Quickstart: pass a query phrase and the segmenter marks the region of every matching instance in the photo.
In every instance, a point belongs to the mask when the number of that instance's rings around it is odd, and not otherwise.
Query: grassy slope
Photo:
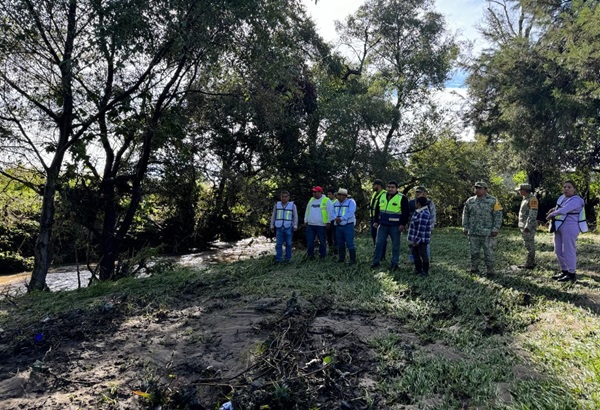
[[[295,253],[295,262],[282,268],[274,266],[270,257],[214,267],[209,271],[176,271],[160,277],[103,284],[79,292],[27,295],[17,301],[18,310],[4,302],[0,311],[0,328],[11,329],[18,325],[23,329],[49,315],[72,309],[95,309],[111,294],[125,295],[139,307],[148,302],[148,309],[157,309],[175,302],[184,286],[201,284],[205,292],[260,297],[289,298],[294,291],[298,298],[311,301],[326,300],[337,310],[368,313],[392,318],[405,329],[419,336],[420,343],[410,348],[401,342],[400,329],[391,329],[370,339],[369,343],[376,353],[378,375],[376,389],[386,399],[386,408],[397,408],[398,403],[429,403],[432,408],[460,408],[468,397],[469,408],[556,409],[600,409],[600,275],[598,271],[600,236],[591,234],[580,237],[578,243],[580,280],[575,284],[560,284],[550,280],[556,266],[550,234],[541,233],[536,237],[539,267],[532,271],[511,270],[510,266],[522,263],[525,254],[517,231],[505,229],[499,237],[497,255],[497,273],[493,278],[473,276],[468,273],[467,242],[459,229],[444,229],[435,232],[432,245],[433,265],[429,278],[415,277],[406,262],[400,272],[393,275],[383,269],[373,272],[369,268],[372,249],[370,238],[357,238],[359,264],[352,269],[328,261],[302,262],[300,250]],[[439,354],[432,354],[431,346],[439,346]],[[402,255],[407,260],[407,249],[403,241]]]

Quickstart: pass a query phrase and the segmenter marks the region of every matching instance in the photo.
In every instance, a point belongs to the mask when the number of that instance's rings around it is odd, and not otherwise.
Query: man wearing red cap
[[[326,254],[326,230],[330,228],[330,222],[333,218],[333,205],[330,199],[323,195],[323,188],[315,185],[312,189],[313,197],[308,203],[305,214],[304,221],[306,225],[307,255],[309,259],[314,259],[314,241],[317,236],[319,240],[319,254],[320,258],[325,258]]]

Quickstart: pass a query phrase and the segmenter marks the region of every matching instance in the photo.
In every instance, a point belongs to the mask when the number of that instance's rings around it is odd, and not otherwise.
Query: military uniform
[[[471,272],[478,272],[479,268],[480,253],[480,249],[483,248],[486,267],[489,274],[494,273],[494,257],[493,253],[496,240],[491,234],[499,231],[502,221],[502,208],[497,199],[486,193],[484,197],[472,196],[466,202],[463,210],[462,221],[464,231],[469,237],[470,246]],[[486,184],[482,182],[476,184],[476,187],[488,188]]]
[[[539,203],[537,197],[530,191],[532,190],[522,187],[529,184],[525,184],[520,187],[529,191],[529,195],[523,197],[519,212],[519,221],[518,223],[527,253],[527,256],[525,264],[519,266],[525,268],[533,268],[535,265],[535,244],[534,240],[537,227],[537,218]]]

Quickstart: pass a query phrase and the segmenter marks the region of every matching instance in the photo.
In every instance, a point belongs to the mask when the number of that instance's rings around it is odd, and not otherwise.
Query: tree
[[[484,138],[479,138],[475,141],[463,141],[450,132],[444,135],[426,150],[411,155],[409,168],[417,173],[417,180],[422,184],[426,185],[430,196],[435,200],[439,224],[453,226],[460,225],[460,218],[465,200],[473,194],[473,186],[476,181],[483,180],[491,184],[490,189],[494,191],[494,184],[498,189],[503,181],[498,168],[502,165],[494,155],[494,149],[488,144]],[[495,192],[502,192],[496,188]]]
[[[483,27],[483,32],[494,46],[483,53],[471,67],[471,75],[468,82],[474,102],[468,118],[475,126],[477,131],[487,136],[489,141],[509,141],[515,152],[521,155],[521,166],[527,172],[529,181],[535,188],[555,181],[559,172],[571,169],[592,169],[600,158],[597,115],[599,99],[594,95],[598,78],[594,57],[597,37],[597,4],[585,2],[550,3],[506,1],[490,1],[487,16],[487,26]]]
[[[218,236],[222,239],[238,239],[243,232],[248,233],[266,225],[262,211],[272,207],[271,196],[278,186],[298,192],[297,187],[310,185],[329,168],[315,164],[318,154],[311,130],[312,119],[316,106],[316,96],[309,61],[327,58],[328,49],[317,35],[312,24],[299,9],[283,8],[263,20],[247,26],[244,35],[236,38],[229,51],[221,56],[221,63],[199,86],[209,92],[189,94],[189,107],[193,114],[190,130],[205,160],[200,167],[211,186],[206,198],[210,203],[200,215],[199,230],[205,235]]]
[[[409,144],[411,133],[417,134],[412,128],[415,115],[419,110],[414,108],[426,105],[432,91],[442,87],[457,52],[457,48],[452,38],[448,36],[445,30],[443,16],[433,11],[433,2],[420,0],[401,1],[395,0],[368,0],[356,13],[348,18],[343,26],[339,25],[342,40],[350,49],[355,51],[357,63],[353,66],[347,65],[346,79],[353,75],[366,75],[373,76],[373,81],[379,84],[385,97],[393,102],[394,112],[388,119],[387,127],[373,136],[373,146],[380,158],[376,172],[383,172],[387,167],[390,158],[401,156]]]
[[[281,7],[281,2],[240,2],[188,0],[163,1],[143,0],[105,2],[94,0],[79,1],[73,0],[43,1],[17,0],[0,6],[0,18],[4,34],[0,42],[0,76],[4,81],[0,97],[0,116],[2,135],[12,153],[37,168],[44,177],[40,230],[36,245],[34,270],[29,286],[29,290],[44,289],[46,274],[52,260],[52,229],[54,221],[56,191],[60,186],[66,159],[73,159],[66,172],[77,169],[75,164],[81,160],[93,174],[91,146],[102,147],[106,157],[95,160],[105,171],[95,173],[96,178],[102,178],[102,193],[105,209],[103,235],[106,240],[101,261],[103,278],[109,278],[114,265],[113,238],[125,237],[142,196],[142,187],[163,115],[176,100],[181,101],[182,92],[202,67],[217,59],[219,51],[227,47],[227,39],[243,33],[242,25]],[[117,202],[114,193],[116,181],[126,161],[129,173],[130,205],[121,220],[115,237],[117,222],[111,207]]]

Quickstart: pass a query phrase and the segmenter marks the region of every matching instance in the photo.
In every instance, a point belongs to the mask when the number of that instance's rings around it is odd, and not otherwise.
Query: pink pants
[[[554,241],[555,251],[561,270],[565,270],[571,273],[575,273],[576,267],[576,240],[580,231],[577,223],[572,224],[570,223],[563,223],[560,227],[558,231],[554,233]]]

